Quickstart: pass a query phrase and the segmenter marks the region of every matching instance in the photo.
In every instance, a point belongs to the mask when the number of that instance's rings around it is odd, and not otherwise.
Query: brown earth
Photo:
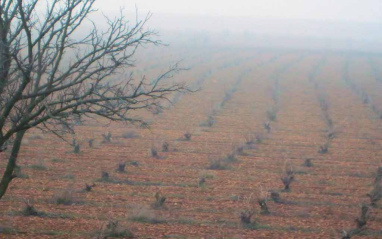
[[[189,55],[185,64],[193,67],[178,76],[203,89],[195,93],[181,96],[174,106],[160,114],[148,112],[132,112],[149,122],[150,129],[102,120],[91,120],[76,128],[77,138],[81,145],[81,154],[74,154],[70,146],[54,136],[35,130],[26,135],[18,162],[25,177],[13,181],[6,195],[0,202],[0,238],[96,238],[100,230],[111,220],[118,220],[123,228],[128,228],[139,238],[341,238],[342,231],[357,227],[354,220],[359,216],[361,203],[370,203],[366,194],[371,191],[377,167],[382,166],[382,121],[372,106],[380,107],[382,100],[382,83],[373,78],[368,58],[362,55],[351,55],[349,72],[354,85],[372,97],[372,102],[363,103],[362,96],[343,80],[343,65],[348,56],[342,54],[295,51],[248,50],[217,50],[188,52],[183,50],[162,57],[158,51],[153,58],[142,66],[140,74],[153,77],[161,71],[168,59]],[[245,149],[226,170],[208,170],[211,161],[226,157],[235,147],[246,144],[246,137],[260,135],[264,140]],[[382,238],[382,209],[380,201],[378,206],[371,209],[370,218],[362,234],[352,238]],[[327,128],[318,99],[319,94],[325,95],[336,134],[326,154],[318,153],[319,146],[326,142]],[[268,201],[269,215],[260,215],[257,198],[270,191],[280,192],[282,203]],[[286,162],[292,165],[295,173],[290,192],[284,192],[281,178]],[[239,214],[248,208],[257,210],[253,220],[257,223],[250,228],[242,227]],[[271,123],[271,132],[267,133],[263,126],[273,105],[278,107],[276,120]],[[66,191],[72,192],[73,205],[60,205],[56,203],[57,196]],[[28,201],[43,215],[39,216],[23,216],[24,200]],[[163,208],[153,209],[154,194],[159,191],[167,198]],[[326,59],[314,80],[309,80],[309,74],[322,57]],[[112,132],[112,143],[102,143],[102,133]],[[128,162],[125,173],[116,172],[118,163]],[[153,147],[159,150],[159,158],[150,157],[149,150]],[[169,142],[170,152],[160,152],[163,141]],[[7,154],[1,154],[0,173],[4,170]],[[211,114],[215,119],[211,128],[203,125]],[[139,137],[126,139],[122,137],[125,132],[134,132]],[[96,183],[91,192],[84,192],[85,183]],[[101,171],[107,171],[111,178],[107,181],[101,181]],[[307,158],[312,158],[313,167],[302,166]],[[203,176],[206,180],[204,187],[198,187],[198,181]],[[87,140],[95,138],[95,147],[89,148]],[[184,140],[184,132],[192,133],[191,141]],[[154,59],[162,59],[161,63],[154,65]],[[278,101],[272,98],[274,91],[278,96]],[[382,62],[382,58],[375,58],[375,62]],[[131,165],[135,160],[139,166]]]

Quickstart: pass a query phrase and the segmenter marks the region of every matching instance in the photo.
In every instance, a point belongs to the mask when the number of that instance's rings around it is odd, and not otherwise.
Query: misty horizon
[[[225,17],[243,17],[273,19],[306,20],[313,20],[341,22],[345,21],[350,22],[382,22],[382,3],[377,0],[369,0],[360,2],[356,0],[341,0],[333,2],[329,0],[313,1],[292,0],[288,1],[279,0],[257,1],[249,1],[239,0],[232,2],[207,1],[197,0],[190,2],[167,0],[158,2],[153,0],[140,0],[139,2],[119,0],[108,0],[110,1],[97,2],[97,7],[103,11],[115,11],[118,6],[133,10],[136,8],[143,12],[151,12],[155,14],[172,14],[190,17],[206,16]]]
[[[103,17],[100,13],[113,17],[123,7],[122,11],[128,19],[134,21],[137,13],[140,19],[149,14],[153,14],[147,26],[151,29],[157,30],[164,41],[173,45],[186,45],[198,43],[206,46],[245,47],[290,48],[322,50],[349,51],[375,53],[382,53],[382,34],[380,30],[382,26],[382,12],[380,15],[381,3],[377,1],[367,1],[361,4],[357,1],[338,1],[334,4],[327,0],[320,3],[310,3],[299,1],[290,1],[290,7],[280,10],[284,6],[282,1],[274,0],[267,3],[245,3],[241,1],[236,2],[238,6],[231,11],[227,8],[229,4],[223,3],[218,10],[214,10],[211,2],[204,4],[200,1],[195,2],[193,7],[187,9],[172,1],[166,1],[160,4],[147,0],[136,3],[117,0],[111,0],[106,4],[100,1],[97,6],[99,11],[96,18]],[[250,10],[262,4],[265,12],[255,11],[249,15]],[[247,4],[249,9],[244,9]]]

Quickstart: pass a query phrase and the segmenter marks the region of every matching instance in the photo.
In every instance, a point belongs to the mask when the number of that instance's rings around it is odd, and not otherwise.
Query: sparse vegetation
[[[90,192],[96,185],[94,182],[93,184],[89,185],[91,184],[85,184],[85,190],[86,192]]]
[[[163,142],[162,147],[162,152],[168,152],[169,150],[169,143],[167,142]]]
[[[151,108],[151,110],[154,115],[158,115],[162,113],[163,112],[163,108],[159,105],[155,105],[155,106]]]
[[[373,183],[378,184],[382,183],[382,166],[380,166],[377,171],[376,174],[375,178],[375,182]]]
[[[353,236],[358,234],[362,231],[359,229],[352,229],[348,231],[343,230],[343,234],[342,239],[349,239]]]
[[[371,207],[372,207],[376,206],[376,202],[382,198],[382,167],[379,167],[377,171],[376,177],[374,183],[374,188],[372,192],[366,195],[370,197],[370,206],[366,204],[361,205],[361,210],[360,214],[355,220],[357,228],[347,231],[343,230],[343,239],[349,239],[353,236],[355,235],[359,235],[363,232],[366,225],[370,218],[370,213]]]
[[[80,151],[81,146],[80,145],[76,140],[74,136],[73,137],[72,141],[73,153],[78,154],[79,154],[81,150]]]
[[[97,237],[97,239],[117,238],[135,238],[134,234],[127,228],[125,227],[120,226],[119,222],[118,221],[110,220],[107,224],[105,228],[101,231]]]
[[[207,121],[207,125],[208,127],[212,127],[214,125],[215,121],[214,117],[213,116],[209,116]]]
[[[272,107],[271,109],[268,109],[266,113],[267,113],[267,119],[270,121],[276,121],[277,117],[277,111],[278,111],[276,107]]]
[[[240,222],[243,228],[250,229],[256,229],[258,225],[254,217],[256,213],[256,210],[252,207],[251,202],[252,204],[252,195],[245,199],[244,197],[244,201],[246,205],[246,208],[240,212]],[[260,201],[262,201],[262,198],[259,198],[258,202],[260,205]]]
[[[327,135],[327,139],[328,141],[334,139],[336,137],[337,133],[335,130],[331,129],[330,129]]]
[[[328,153],[329,149],[329,144],[328,142],[320,146],[319,151],[318,149],[318,153],[323,154],[324,154]]]
[[[150,153],[151,157],[158,158],[159,157],[157,149],[153,146],[150,148]]]
[[[207,120],[202,122],[200,125],[201,126],[208,127],[212,127],[215,123],[215,119],[213,115],[209,115]]]
[[[338,132],[334,130],[333,121],[330,115],[329,110],[329,105],[326,94],[318,93],[317,96],[323,114],[324,120],[327,126],[328,130],[328,132],[326,136],[326,140],[325,144],[321,145],[319,148],[318,153],[323,154],[324,154],[328,153],[330,145],[331,140],[335,138]]]
[[[226,162],[221,159],[217,159],[213,160],[210,160],[210,164],[207,169],[212,170],[228,170],[229,168],[228,164],[226,163],[228,162]]]
[[[234,152],[230,153],[225,157],[221,160],[228,163],[234,163],[238,162],[238,160]]]
[[[271,127],[270,122],[267,122],[263,124],[264,128],[268,131],[266,132],[269,133],[271,132]]]
[[[110,178],[109,173],[106,171],[102,171],[101,178],[102,181],[108,181]]]
[[[375,176],[374,186],[373,190],[369,193],[367,195],[370,199],[370,204],[375,207],[378,201],[380,201],[382,198],[382,167],[379,167],[377,171],[376,178]]]
[[[256,142],[255,136],[252,134],[247,134],[245,137],[245,143],[248,147],[252,147]]]
[[[152,205],[152,208],[157,209],[158,209],[163,207],[166,200],[166,197],[162,195],[163,194],[159,191],[155,193],[155,201]]]
[[[73,146],[74,148],[73,152],[76,154],[79,154],[81,152],[80,148],[80,144],[76,144]]]
[[[254,216],[255,212],[254,210],[248,210],[241,212],[240,217],[240,221],[244,227],[245,227],[252,224],[253,223],[252,218]]]
[[[245,146],[241,145],[243,146],[240,146],[234,147],[234,151],[233,149],[234,154],[242,155],[246,155],[245,150]]]
[[[272,200],[277,203],[280,203],[281,201],[280,194],[278,192],[272,191],[271,191],[270,195]]]
[[[184,135],[185,139],[188,141],[192,140],[191,139],[192,135],[190,132],[186,132]]]
[[[110,143],[112,139],[112,134],[113,133],[109,132],[106,134],[102,134],[103,141],[101,142],[106,143]]]
[[[359,217],[356,220],[357,225],[358,229],[362,229],[367,223],[369,216],[369,208],[370,210],[369,206],[365,205],[364,204],[361,208],[361,212]]]
[[[89,139],[88,144],[89,142],[89,147],[92,148],[93,146],[94,140],[96,139]]]
[[[24,199],[25,206],[23,210],[22,211],[22,215],[27,216],[38,216],[42,215],[42,213],[37,211],[34,207],[29,201],[25,200]]]
[[[206,182],[206,178],[205,177],[201,177],[200,179],[199,177],[198,183],[198,187],[204,187]]]
[[[119,163],[118,166],[117,171],[123,173],[121,172],[125,172],[126,164],[126,162],[122,163]]]
[[[284,185],[284,189],[285,191],[289,191],[290,189],[290,185],[294,180],[294,171],[291,165],[287,162],[285,165],[285,167],[283,175],[281,179]]]
[[[303,166],[308,167],[313,167],[312,159],[310,158],[306,158],[308,159],[305,159]]]
[[[329,108],[329,105],[325,96],[321,94],[322,95],[318,95],[318,99],[321,109],[325,112],[327,112]]]
[[[268,199],[259,199],[258,202],[259,205],[261,210],[260,213],[261,214],[270,214],[268,207],[267,200]]]
[[[350,239],[352,236],[359,235],[364,231],[365,227],[366,226],[369,219],[370,207],[367,205],[362,205],[361,209],[360,216],[355,219],[356,224],[357,228],[347,231],[343,230],[343,234],[342,239]]]

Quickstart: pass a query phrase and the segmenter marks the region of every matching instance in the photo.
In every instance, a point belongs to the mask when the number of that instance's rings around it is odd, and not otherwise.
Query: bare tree
[[[29,0],[0,0],[0,152],[4,151],[7,145],[11,147],[11,153],[0,183],[0,198],[4,195],[11,180],[15,177],[14,170],[23,137],[26,131],[32,128],[46,130],[62,137],[64,132],[73,132],[72,122],[79,119],[97,116],[115,121],[140,122],[140,120],[129,116],[131,111],[157,107],[162,100],[168,100],[168,96],[175,92],[185,92],[189,91],[186,85],[169,79],[181,70],[176,64],[152,81],[144,78],[134,79],[132,74],[126,74],[134,65],[134,56],[139,46],[162,44],[156,39],[157,33],[146,28],[150,13],[142,21],[137,17],[133,23],[128,21],[122,13],[113,19],[105,17],[106,28],[102,30],[88,18],[94,11],[95,0],[53,0],[49,1]],[[91,26],[90,30],[84,31],[84,26],[87,22]]]

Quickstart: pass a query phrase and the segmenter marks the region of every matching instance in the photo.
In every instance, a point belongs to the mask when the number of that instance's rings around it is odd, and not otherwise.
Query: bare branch
[[[37,0],[27,1],[17,0],[17,2],[3,0],[0,11],[0,88],[0,146],[15,133],[35,127],[39,127],[61,134],[62,126],[71,121],[74,116],[101,117],[117,121],[140,122],[140,119],[131,118],[130,112],[160,106],[162,101],[171,102],[170,97],[173,93],[192,92],[185,83],[170,79],[184,69],[177,63],[154,79],[134,79],[131,73],[123,79],[124,72],[135,66],[134,56],[138,48],[148,45],[162,45],[160,41],[156,40],[157,32],[145,28],[151,17],[151,12],[142,19],[137,16],[134,23],[125,18],[122,8],[119,16],[112,18],[105,17],[106,29],[101,29],[88,18],[94,12],[93,5],[96,0],[68,0],[64,1],[54,0],[44,3]],[[85,34],[79,34],[78,30],[84,31],[84,23],[93,27]],[[40,8],[45,7],[45,14],[35,11],[41,2]]]

